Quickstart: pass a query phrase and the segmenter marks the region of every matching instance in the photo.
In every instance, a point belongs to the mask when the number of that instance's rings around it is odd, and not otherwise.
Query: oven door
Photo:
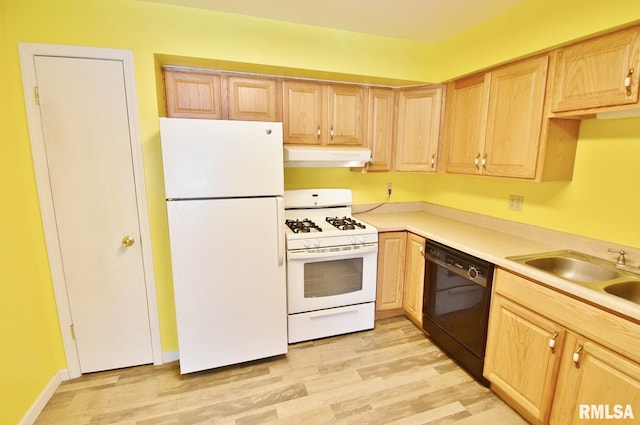
[[[298,313],[375,301],[376,287],[377,253],[378,249],[377,243],[367,244],[342,246],[290,251],[287,252],[287,274],[288,308],[289,314]]]

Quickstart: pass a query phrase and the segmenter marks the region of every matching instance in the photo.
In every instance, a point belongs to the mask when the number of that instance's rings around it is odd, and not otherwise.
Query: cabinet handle
[[[319,142],[321,134],[320,125],[317,125],[317,139]]]
[[[433,169],[435,168],[436,158],[436,154],[432,154],[431,161],[431,168]]]
[[[330,131],[330,140],[332,141],[334,137],[334,128],[335,127],[331,126]]]
[[[628,74],[624,80],[624,86],[626,90],[626,95],[631,97],[632,93],[632,88],[631,90],[632,82],[632,76],[634,72],[634,68],[630,68],[628,72]]]
[[[419,251],[422,257],[425,257],[424,247],[422,244],[419,248]]]
[[[478,153],[474,161],[474,163],[476,167],[477,170],[481,170],[480,169],[479,163],[480,164],[481,153]]]
[[[483,170],[486,170],[486,166],[488,154],[486,153],[485,153],[482,159],[482,166]]]
[[[584,348],[582,344],[580,344],[577,348],[573,354],[572,358],[576,368],[580,367],[580,360],[581,352],[582,352]]]
[[[549,346],[551,350],[552,353],[555,353],[556,344],[559,333],[557,330],[551,337],[549,341]]]

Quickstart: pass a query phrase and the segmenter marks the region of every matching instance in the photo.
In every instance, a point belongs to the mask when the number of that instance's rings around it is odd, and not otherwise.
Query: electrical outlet
[[[508,208],[509,210],[518,211],[522,211],[523,207],[524,199],[524,197],[519,195],[509,195],[509,201]]]
[[[388,182],[387,185],[387,195],[390,196],[392,192],[393,186],[394,185],[390,182]]]

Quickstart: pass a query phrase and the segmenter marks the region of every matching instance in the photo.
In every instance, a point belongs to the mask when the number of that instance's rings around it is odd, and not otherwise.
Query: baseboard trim
[[[57,371],[48,383],[19,423],[19,425],[33,425],[44,408],[60,384],[64,381],[69,380],[69,372],[66,368],[61,370]]]
[[[173,351],[167,352],[163,352],[162,356],[163,360],[163,363],[166,363],[175,361],[179,360],[179,353],[178,349]]]
[[[44,408],[62,382],[70,379],[70,377],[68,369],[62,369],[57,371],[33,403],[18,425],[33,425]],[[162,353],[162,359],[163,363],[166,363],[179,360],[179,353],[178,349],[173,351]]]

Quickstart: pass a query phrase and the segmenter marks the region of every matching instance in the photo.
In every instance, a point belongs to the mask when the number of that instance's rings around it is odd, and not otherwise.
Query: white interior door
[[[135,192],[141,185],[135,179],[128,98],[123,61],[72,57],[36,55],[32,57],[39,100],[41,127],[49,188],[42,188],[43,182],[39,179],[39,193],[49,193],[60,260],[60,273],[65,286],[71,324],[71,333],[82,373],[154,362],[153,332],[158,330],[151,325],[148,298],[148,287],[141,241],[149,237],[141,233],[139,214],[139,198]],[[49,231],[47,244],[50,250],[53,245]],[[57,277],[53,263],[54,286]],[[58,306],[60,310],[60,295],[57,290]],[[30,131],[34,132],[30,117]],[[61,311],[61,323],[65,315]]]

